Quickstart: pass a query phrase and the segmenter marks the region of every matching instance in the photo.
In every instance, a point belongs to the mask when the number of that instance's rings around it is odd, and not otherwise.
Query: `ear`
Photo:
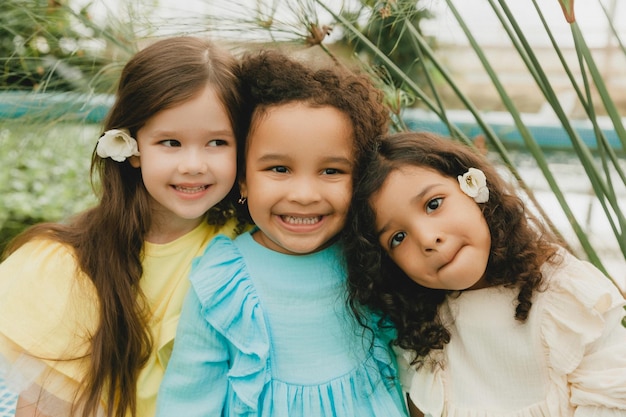
[[[132,156],[128,158],[128,160],[132,167],[137,168],[138,168],[141,166],[140,161],[140,156]]]

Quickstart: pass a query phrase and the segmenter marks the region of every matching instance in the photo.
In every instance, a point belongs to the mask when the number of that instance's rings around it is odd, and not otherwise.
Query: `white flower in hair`
[[[458,181],[463,192],[474,199],[478,203],[484,203],[488,201],[489,197],[489,190],[486,184],[486,177],[481,170],[474,168],[469,168],[467,172],[461,176],[458,176]]]
[[[97,155],[103,158],[109,157],[118,162],[122,162],[131,156],[138,156],[139,154],[137,142],[129,133],[127,129],[112,129],[105,132],[100,138],[97,145],[96,150]]]

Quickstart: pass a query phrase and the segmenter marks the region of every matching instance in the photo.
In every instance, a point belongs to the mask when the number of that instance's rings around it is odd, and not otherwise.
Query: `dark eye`
[[[442,197],[438,197],[431,200],[427,202],[426,207],[426,212],[429,213],[436,210],[437,209],[441,206],[443,199]]]
[[[288,171],[288,169],[284,166],[276,166],[271,168],[272,171],[278,173],[287,173]]]
[[[224,146],[228,145],[228,142],[226,140],[220,139],[217,139],[209,141],[208,146],[213,147]]]
[[[340,173],[341,171],[337,169],[333,168],[326,168],[328,169],[324,169],[323,172],[324,175],[335,175]]]
[[[179,141],[177,140],[172,139],[168,139],[166,140],[162,140],[160,143],[167,147],[180,147],[181,145]]]
[[[396,247],[400,245],[405,238],[407,233],[403,232],[399,232],[394,234],[391,238],[390,243],[389,242],[390,249],[394,249]]]

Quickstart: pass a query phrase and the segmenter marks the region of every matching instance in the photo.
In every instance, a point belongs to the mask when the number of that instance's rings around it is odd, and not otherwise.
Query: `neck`
[[[203,219],[198,219],[193,221],[173,222],[164,222],[154,221],[146,236],[146,241],[155,244],[164,244],[169,243],[183,236],[193,230],[201,223]]]

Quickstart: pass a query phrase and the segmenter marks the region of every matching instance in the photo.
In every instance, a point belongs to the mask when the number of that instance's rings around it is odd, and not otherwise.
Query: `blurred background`
[[[624,292],[626,288],[626,133],[623,116],[626,112],[626,2],[620,0],[282,0],[0,0],[0,252],[11,238],[30,225],[42,221],[60,221],[94,203],[94,193],[89,178],[89,163],[122,68],[131,55],[147,44],[164,36],[193,35],[213,38],[237,54],[261,47],[278,47],[313,59],[328,60],[368,73],[382,89],[394,123],[392,130],[431,130],[476,147],[487,154],[516,187],[531,209],[565,240],[575,254],[599,267]],[[13,416],[16,399],[0,383],[0,416]]]
[[[613,0],[445,0],[137,0],[1,0],[0,11],[0,249],[23,228],[40,221],[59,221],[95,202],[89,178],[89,162],[122,67],[130,56],[147,44],[163,36],[192,35],[214,38],[237,54],[260,47],[277,47],[318,60],[331,60],[369,74],[386,94],[386,101],[394,121],[393,130],[431,130],[481,148],[516,185],[531,209],[563,237],[573,252],[595,264],[624,291],[626,284],[626,134],[622,117],[626,112],[626,3]]]

